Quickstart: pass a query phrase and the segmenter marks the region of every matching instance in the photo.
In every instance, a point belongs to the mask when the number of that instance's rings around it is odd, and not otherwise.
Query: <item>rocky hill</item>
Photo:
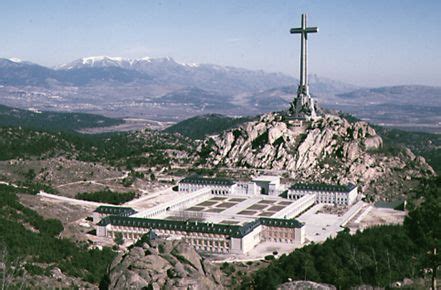
[[[109,277],[109,289],[145,289],[174,289],[223,289],[220,279],[221,273],[217,267],[203,259],[194,249],[193,247],[181,241],[144,241],[140,240],[134,247],[130,249],[128,253],[119,255],[114,261],[111,267]]]
[[[272,169],[285,172],[288,177],[301,181],[307,181],[337,183],[346,183],[351,182],[360,185],[365,193],[406,193],[410,179],[434,174],[433,170],[426,162],[424,158],[415,156],[409,149],[398,147],[390,148],[390,144],[383,144],[383,140],[368,123],[361,121],[349,121],[343,117],[329,114],[309,122],[303,121],[290,120],[281,113],[270,113],[262,116],[259,120],[246,123],[235,129],[229,130],[215,137],[205,139],[204,143],[198,148],[198,155],[199,161],[212,167],[220,166],[265,169]]]

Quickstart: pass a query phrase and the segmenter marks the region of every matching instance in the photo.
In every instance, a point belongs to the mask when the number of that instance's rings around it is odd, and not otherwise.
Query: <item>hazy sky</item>
[[[310,73],[355,84],[369,86],[403,84],[424,84],[441,86],[441,0],[377,0],[273,1],[198,0],[128,1],[64,0],[40,1],[0,0],[0,57],[16,57],[49,66],[59,65],[84,56],[99,55],[120,56],[133,58],[147,56],[155,57],[170,56],[179,62],[212,63],[272,71],[279,71],[298,77],[299,35],[289,35],[289,28],[300,26],[300,13],[307,12],[309,25],[318,26],[320,31],[309,38]]]

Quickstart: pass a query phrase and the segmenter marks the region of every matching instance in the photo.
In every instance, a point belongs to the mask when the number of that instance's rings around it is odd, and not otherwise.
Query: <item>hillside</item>
[[[254,117],[243,117],[237,118],[216,114],[209,114],[207,115],[203,115],[190,118],[173,125],[169,127],[164,130],[165,132],[174,133],[178,133],[184,136],[194,139],[202,139],[208,135],[219,134],[224,131],[231,128],[238,126],[245,122],[251,121]]]
[[[23,206],[18,200],[16,194],[21,193],[21,189],[10,186],[0,185],[0,243],[0,262],[6,269],[0,267],[0,272],[5,275],[0,278],[4,289],[20,289],[23,283],[28,288],[44,289],[53,288],[72,288],[76,287],[95,288],[106,275],[107,268],[115,256],[114,252],[107,247],[102,250],[94,249],[88,249],[87,245],[75,243],[69,240],[59,238],[59,234],[63,229],[63,225],[56,219],[45,219],[34,211]]]
[[[125,121],[119,119],[115,119],[93,114],[79,113],[50,112],[46,111],[42,112],[33,110],[26,110],[8,107],[0,104],[0,126],[6,127],[10,126],[45,130],[60,131],[78,130],[88,128],[113,126],[121,124]]]
[[[193,146],[189,140],[183,137],[170,134],[147,130],[140,132],[127,133],[127,132],[92,135],[88,135],[72,132],[55,132],[9,127],[0,127],[0,160],[20,159],[42,159],[60,156],[84,161],[95,162],[99,162],[116,166],[121,166],[130,168],[140,166],[169,165],[176,157],[176,152],[183,152],[184,155],[192,150]],[[185,158],[177,162],[185,162]]]
[[[437,173],[439,176],[441,173],[441,134],[435,134],[420,132],[412,132],[378,126],[374,126],[379,135],[381,135],[385,143],[390,148],[394,143],[394,146],[403,146],[409,148],[417,155],[423,156],[426,160]]]

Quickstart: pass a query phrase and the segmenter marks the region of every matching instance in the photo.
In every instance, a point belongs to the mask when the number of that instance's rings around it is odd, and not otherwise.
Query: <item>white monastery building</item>
[[[280,178],[279,176],[260,176],[253,178],[251,182],[236,182],[230,179],[212,178],[208,178],[194,175],[194,176],[186,177],[180,181],[178,187],[180,192],[192,192],[203,188],[210,187],[213,194],[220,195],[240,194],[251,195],[261,194],[268,195],[278,195],[281,193]]]
[[[97,236],[113,238],[120,232],[126,240],[136,240],[148,233],[153,233],[162,238],[178,238],[183,239],[200,251],[214,253],[247,253],[261,242],[297,244],[301,245],[305,243],[305,224],[294,218],[317,203],[331,203],[339,205],[351,205],[357,197],[357,189],[355,185],[346,185],[294,184],[287,190],[287,198],[281,197],[282,188],[279,176],[259,176],[247,182],[237,182],[227,179],[192,176],[181,180],[178,185],[178,196],[174,199],[137,212],[130,208],[102,206],[97,208],[93,215],[96,224]]]
[[[123,216],[130,216],[136,214],[137,212],[133,209],[129,207],[111,206],[98,206],[93,213],[93,223],[97,223],[105,217],[108,216],[112,215]]]
[[[263,241],[270,241],[278,243],[294,243],[303,244],[305,240],[305,233],[304,224],[293,219],[288,220],[265,218],[260,218],[242,225],[231,225],[197,222],[139,218],[134,217],[112,216],[108,216],[99,222],[97,226],[97,235],[103,237],[109,237],[114,238],[117,233],[121,233],[125,239],[136,240],[140,238],[145,234],[152,230],[160,237],[168,237],[181,238],[195,247],[198,251],[217,253],[246,253]]]
[[[179,182],[178,188],[179,192],[193,192],[205,188],[210,187],[212,191],[212,194],[219,195],[228,195],[233,193],[236,187],[236,183],[228,179],[212,178],[208,178],[197,176],[191,176],[183,179]]]
[[[316,203],[325,203],[339,205],[350,205],[354,203],[357,197],[358,193],[358,187],[352,184],[344,185],[315,184],[311,184],[295,183],[288,189],[287,198],[296,200],[306,195],[314,195],[316,199]]]

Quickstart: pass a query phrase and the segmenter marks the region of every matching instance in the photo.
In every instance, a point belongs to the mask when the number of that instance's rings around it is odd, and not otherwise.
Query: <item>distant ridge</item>
[[[170,133],[179,133],[184,136],[194,139],[202,139],[210,135],[219,134],[226,130],[239,126],[244,123],[250,121],[254,119],[254,117],[239,117],[237,118],[225,116],[217,114],[208,114],[187,119],[165,129],[164,131]]]
[[[88,128],[113,126],[121,124],[125,121],[119,119],[115,119],[93,114],[79,113],[47,112],[49,111],[42,112],[35,110],[26,110],[8,107],[6,106],[0,105],[0,126],[5,127],[20,127],[34,129],[53,131],[73,131]]]
[[[339,94],[338,96],[347,100],[363,102],[388,103],[411,104],[422,105],[426,102],[432,105],[441,106],[441,87],[418,85],[402,85],[398,86],[388,86],[373,88],[368,88],[360,89],[349,92]],[[424,101],[420,98],[424,95]]]

